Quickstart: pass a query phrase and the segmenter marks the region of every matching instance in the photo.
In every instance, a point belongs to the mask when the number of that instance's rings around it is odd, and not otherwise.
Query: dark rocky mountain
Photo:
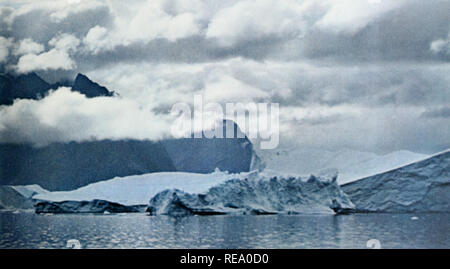
[[[106,87],[101,86],[98,84],[92,81],[86,76],[82,74],[78,74],[73,84],[72,89],[74,91],[80,92],[90,98],[101,96],[113,96],[114,92],[110,92]]]
[[[16,77],[8,74],[4,75],[0,75],[0,105],[11,105],[14,99],[36,99],[44,96],[51,89],[50,84],[46,82],[34,73],[28,73],[30,74],[16,76]]]
[[[103,140],[103,141],[59,143],[54,143],[44,147],[34,147],[30,145],[6,144],[0,144],[0,175],[1,185],[17,185],[38,184],[42,187],[51,191],[60,190],[72,190],[88,184],[112,178],[118,176],[123,176],[165,171],[175,171],[173,164],[165,149],[161,144],[149,141],[126,140],[116,141]]]
[[[155,142],[149,141],[127,140],[112,141],[108,140],[84,142],[55,143],[42,147],[35,147],[31,145],[7,144],[0,144],[0,185],[17,185],[38,184],[49,191],[66,190],[72,190],[96,182],[112,178],[156,172],[169,171],[176,171],[206,173],[212,172],[217,168],[235,173],[249,171],[253,160],[257,158],[250,141],[246,137],[234,139],[218,139],[198,138],[172,139]]]
[[[174,165],[178,171],[201,173],[208,173],[214,171],[215,168],[232,173],[237,173],[251,170],[252,160],[257,157],[253,149],[253,145],[245,135],[241,135],[239,139],[237,135],[242,133],[238,125],[232,121],[224,120],[222,124],[223,137],[225,137],[226,132],[226,128],[234,128],[234,138],[206,138],[203,134],[201,138],[193,138],[169,139],[161,141],[173,162]]]
[[[27,74],[15,76],[10,74],[0,74],[0,105],[11,105],[15,99],[37,99],[45,96],[50,89],[56,89],[61,86],[65,86],[72,87],[72,90],[83,94],[90,98],[101,96],[113,96],[114,92],[109,91],[108,89],[90,80],[89,78],[82,74],[78,74],[73,82],[69,81],[63,81],[53,84],[49,84],[37,75],[37,74],[33,72]]]
[[[0,185],[17,185],[38,184],[49,191],[64,190],[72,190],[88,184],[120,176],[136,175],[154,172],[175,171],[206,173],[213,172],[216,168],[234,173],[249,171],[254,163],[259,159],[253,151],[253,145],[244,134],[241,138],[217,138],[209,139],[203,136],[199,138],[169,139],[156,142],[133,140],[124,140],[114,141],[108,140],[64,143],[54,143],[41,147],[24,144],[0,144]],[[92,81],[82,74],[78,74],[73,84],[69,80],[50,85],[34,73],[21,76],[0,75],[1,104],[11,104],[15,98],[23,98],[36,99],[46,94],[48,90],[62,86],[71,86],[72,90],[80,92],[88,97],[105,96],[113,96],[114,93]],[[223,121],[223,129],[225,133],[225,127],[233,127],[235,136],[241,132],[238,126],[232,121]]]

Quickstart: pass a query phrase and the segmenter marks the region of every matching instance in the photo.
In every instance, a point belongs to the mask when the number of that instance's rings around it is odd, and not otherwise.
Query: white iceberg
[[[226,181],[210,188],[205,192],[189,192],[185,190],[173,189],[166,190],[155,195],[150,201],[147,211],[155,215],[190,215],[197,214],[201,215],[220,214],[276,214],[283,213],[288,214],[321,213],[344,213],[352,211],[354,206],[338,185],[335,177],[331,179],[325,179],[312,176],[306,180],[299,177],[282,176],[269,173],[260,173],[255,171]]]

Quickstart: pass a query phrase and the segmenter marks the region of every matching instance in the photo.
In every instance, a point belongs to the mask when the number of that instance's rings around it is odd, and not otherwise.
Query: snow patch
[[[72,191],[64,191],[41,193],[35,196],[34,199],[58,202],[67,201],[80,201],[103,200],[118,203],[124,205],[146,205],[151,197],[164,190],[175,188],[184,190],[188,192],[198,192],[207,191],[209,188],[236,176],[223,172],[217,171],[209,174],[202,174],[182,172],[164,172],[122,177],[116,177],[112,179],[91,184]]]

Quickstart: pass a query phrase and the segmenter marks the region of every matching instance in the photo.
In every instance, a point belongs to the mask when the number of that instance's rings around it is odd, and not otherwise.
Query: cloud
[[[48,16],[52,22],[60,22],[72,15],[84,12],[104,6],[105,4],[100,1],[90,0],[73,0],[51,1],[45,1],[38,1],[40,2],[32,1],[24,1],[12,14],[12,18],[10,18],[10,21],[14,20],[14,17],[24,16],[28,15],[33,12],[38,11],[44,11]]]
[[[427,110],[421,114],[422,117],[427,118],[440,118],[449,119],[450,117],[450,106],[442,106],[444,107],[432,108]]]
[[[70,34],[61,34],[51,39],[48,43],[51,46],[58,50],[61,50],[69,52],[73,52],[78,46],[80,42],[76,37]]]
[[[81,48],[83,52],[78,55],[82,64],[89,66],[92,61],[97,67],[110,64],[112,59],[126,62],[136,60],[162,62],[200,62],[237,57],[242,57],[260,60],[279,60],[324,59],[341,63],[383,61],[448,60],[448,55],[430,52],[430,45],[433,41],[446,40],[449,31],[447,10],[450,6],[449,1],[431,0],[426,3],[418,0],[382,1],[358,0],[328,1],[308,0],[300,1],[288,0],[281,3],[272,0],[214,1],[192,1],[187,4],[183,1],[164,0],[140,1],[135,0],[126,4],[116,1],[89,1],[27,2],[3,9],[7,15],[4,20],[9,23],[9,32],[2,35],[19,40],[30,38],[35,42],[45,44],[59,33],[70,33],[82,41]]]
[[[10,48],[13,44],[13,40],[11,38],[7,38],[0,36],[0,63],[5,62],[6,62],[10,52],[9,53]]]
[[[281,120],[281,136],[284,141],[294,144],[339,148],[339,145],[352,148],[373,151],[389,151],[390,147],[394,149],[426,150],[450,142],[444,135],[450,135],[447,119],[441,118],[432,122],[423,120],[422,112],[438,107],[444,106],[450,102],[448,67],[437,63],[429,65],[387,64],[380,66],[376,64],[354,66],[342,65],[323,65],[319,63],[272,61],[259,62],[243,58],[234,58],[223,61],[191,64],[181,63],[137,63],[115,66],[90,73],[90,77],[116,91],[122,96],[138,101],[141,105],[152,104],[162,113],[168,113],[172,105],[179,102],[192,103],[196,94],[203,94],[204,102],[219,102],[225,108],[226,102],[276,102],[280,104]],[[365,140],[357,137],[362,137],[371,142],[364,145]]]
[[[91,28],[84,39],[87,48],[91,50],[93,53],[97,53],[101,50],[110,50],[118,46],[126,46],[138,42],[147,43],[153,40],[162,38],[172,42],[176,40],[193,36],[198,34],[200,30],[200,26],[194,9],[180,8],[173,9],[169,12],[166,5],[168,1],[150,0],[137,3],[133,6],[129,5],[122,5],[119,3],[110,2],[110,7],[115,16],[114,23],[111,29],[107,30],[106,28],[97,25]],[[120,5],[120,10],[117,9]]]
[[[27,38],[20,41],[17,47],[14,51],[14,55],[34,54],[38,54],[44,51],[45,49],[44,45],[34,42],[31,38]]]
[[[232,6],[223,9],[217,12],[210,22],[206,34],[206,38],[216,39],[221,46],[231,46],[241,42],[246,42],[254,40],[261,40],[269,38],[275,38],[296,37],[302,35],[305,27],[304,14],[305,7],[299,1],[292,1],[254,0],[248,0],[239,2]]]
[[[185,101],[191,104],[194,94],[203,94],[205,99],[221,103],[241,101],[266,101],[279,103],[283,114],[282,139],[303,145],[311,144],[320,147],[348,147],[372,150],[411,149],[430,151],[441,145],[450,145],[450,133],[444,107],[450,102],[449,53],[449,34],[448,13],[450,2],[438,0],[381,1],[363,0],[358,1],[310,0],[297,1],[249,0],[174,1],[170,0],[133,0],[125,3],[121,1],[43,2],[23,1],[0,8],[0,56],[4,54],[1,65],[14,66],[21,72],[36,70],[42,75],[55,81],[73,76],[72,72],[84,73],[97,82],[117,92],[126,100],[134,102],[133,106],[150,107],[160,114],[167,114],[173,104]],[[48,137],[65,137],[71,127],[62,125],[61,130],[51,127]],[[88,139],[88,135],[84,134],[75,139]],[[146,131],[130,128],[138,134]],[[22,53],[17,52],[23,41]],[[62,33],[72,36],[64,39]]]
[[[95,54],[102,50],[110,50],[114,48],[114,44],[110,43],[108,39],[108,30],[105,28],[97,25],[89,30],[89,31],[83,40],[84,45],[86,46],[88,50]]]
[[[205,88],[203,92],[204,97],[206,102],[223,102],[221,103],[230,102],[251,102],[255,100],[262,99],[266,99],[270,97],[269,93],[266,92],[254,86],[249,85],[235,78],[228,75],[220,75],[222,76],[210,78],[205,82]]]
[[[118,139],[131,138],[157,140],[169,134],[170,122],[170,117],[158,116],[154,114],[149,106],[142,107],[133,100],[120,98],[102,97],[88,98],[77,92],[73,92],[68,88],[62,87],[40,100],[16,100],[13,105],[0,107],[0,143],[30,143],[40,146],[55,142],[80,141],[102,139]]]
[[[16,69],[18,73],[28,73],[32,71],[45,70],[58,70],[56,69],[69,70],[75,68],[76,64],[70,57],[67,52],[55,49],[37,55],[35,54],[28,54],[21,57],[20,58],[17,64],[17,69]]]
[[[70,70],[76,68],[76,62],[69,56],[74,53],[80,42],[75,36],[68,34],[62,34],[51,39],[48,44],[53,47],[53,48],[48,51],[37,54],[37,53],[30,52],[20,57],[17,64],[16,69],[18,73],[26,73],[39,70],[56,70],[60,69],[65,70]],[[38,44],[35,43],[31,45],[36,49]],[[30,48],[28,40],[24,42],[28,42],[28,49]],[[37,48],[41,50],[41,47]]]
[[[2,35],[8,35],[13,36],[17,40],[21,40],[26,38],[30,38],[39,43],[44,44],[60,33],[69,33],[79,38],[85,35],[89,29],[96,25],[104,26],[109,24],[111,20],[110,9],[105,1],[85,0],[78,1],[76,0],[62,0],[60,1],[21,1],[9,8],[11,10],[5,20],[7,24]]]
[[[302,110],[286,108],[280,111],[282,116],[280,120],[282,128],[281,133],[282,141],[291,146],[325,148],[332,150],[338,150],[346,148],[382,153],[405,149],[413,151],[431,153],[435,150],[449,145],[450,130],[448,119],[438,118],[432,121],[420,119],[423,110],[416,107],[398,107],[394,106],[382,107],[367,107],[355,105],[332,108],[326,106],[312,107],[306,107]],[[300,120],[293,120],[290,114],[302,112],[311,114],[305,118],[300,115]]]
[[[326,13],[321,19],[317,21],[315,25],[321,29],[335,33],[354,34],[356,33],[374,21],[380,18],[388,12],[401,7],[407,2],[403,0],[389,1],[351,0],[342,0],[340,1],[325,1],[328,6]]]
[[[430,49],[434,54],[438,54],[442,53],[443,54],[450,55],[450,32],[446,39],[438,39],[433,41],[430,45]]]

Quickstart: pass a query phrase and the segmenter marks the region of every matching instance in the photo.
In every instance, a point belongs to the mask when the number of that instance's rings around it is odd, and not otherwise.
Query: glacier
[[[352,182],[341,186],[343,190],[350,198],[355,205],[358,212],[388,212],[392,213],[409,212],[450,212],[450,149],[446,151],[436,154],[424,160],[420,161],[386,172]]]
[[[257,154],[263,161],[266,168],[283,173],[295,173],[299,175],[307,175],[311,174],[318,175],[332,171],[337,171],[339,174],[338,180],[339,184],[343,184],[391,170],[429,157],[429,155],[416,153],[404,150],[396,151],[383,155],[379,155],[374,153],[345,149],[338,151],[330,151],[321,149],[304,147],[293,147],[282,146],[274,150],[258,150]]]

